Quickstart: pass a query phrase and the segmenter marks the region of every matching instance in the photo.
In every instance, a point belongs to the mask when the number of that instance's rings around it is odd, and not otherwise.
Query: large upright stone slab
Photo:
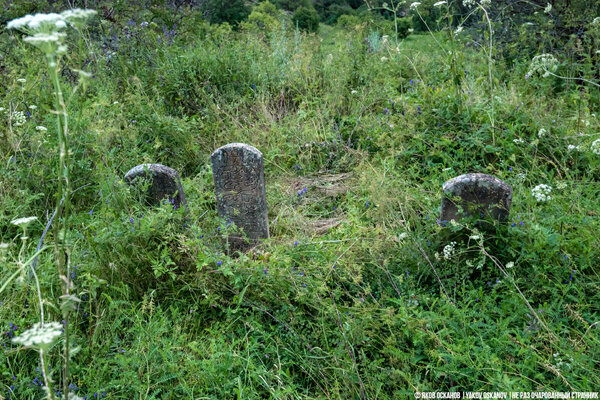
[[[128,171],[124,178],[125,182],[133,186],[144,178],[150,180],[150,185],[147,195],[148,202],[151,204],[160,204],[161,200],[166,199],[177,208],[183,207],[187,210],[187,205],[184,192],[181,183],[178,172],[172,168],[159,164],[141,164]]]
[[[444,183],[443,188],[444,195],[441,206],[441,215],[440,219],[444,221],[457,220],[464,216],[490,217],[496,220],[504,220],[508,219],[513,193],[512,188],[507,184],[501,180],[493,176],[479,173],[471,173],[456,177]],[[464,211],[459,214],[459,207]]]
[[[254,147],[240,143],[232,143],[219,148],[212,154],[211,159],[215,189],[217,200],[217,210],[220,217],[231,220],[237,227],[242,229],[248,240],[244,240],[241,234],[236,234],[229,236],[230,250],[237,250],[244,251],[258,244],[259,240],[269,238],[269,233],[263,160],[262,153]]]

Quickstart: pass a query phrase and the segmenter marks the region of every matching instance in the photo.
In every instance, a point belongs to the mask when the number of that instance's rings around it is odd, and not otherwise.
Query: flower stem
[[[59,277],[62,282],[62,289],[64,298],[68,299],[70,290],[68,253],[67,244],[67,234],[70,199],[69,161],[68,140],[68,116],[58,76],[58,64],[56,54],[47,54],[50,75],[54,85],[55,93],[55,102],[57,117],[57,131],[59,146],[58,183],[56,213],[58,217],[54,229],[55,240],[54,245],[58,267]],[[63,393],[68,394],[69,374],[69,313],[68,308],[64,306],[63,311],[65,346],[64,347]],[[64,197],[64,203],[60,203]]]

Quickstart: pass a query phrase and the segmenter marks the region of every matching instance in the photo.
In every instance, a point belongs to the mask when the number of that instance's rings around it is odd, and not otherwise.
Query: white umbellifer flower
[[[4,108],[4,107],[0,107],[0,112],[7,110]]]
[[[36,128],[36,130],[44,132],[47,131],[47,128],[43,126],[36,126],[35,130]]]
[[[351,94],[357,94],[358,93],[357,90],[353,90],[352,89]]]
[[[558,66],[558,60],[551,54],[542,54],[534,57],[531,62],[530,69],[526,75],[532,76],[537,73],[542,74],[543,77],[548,77],[557,70]]]
[[[26,79],[22,78],[20,78],[16,80],[17,82],[21,83],[25,83],[26,81]]]
[[[402,240],[408,237],[408,233],[406,232],[401,233],[398,237],[398,240]]]
[[[450,243],[444,247],[443,252],[444,259],[448,260],[451,259],[455,252],[455,250],[456,242],[452,242]]]
[[[381,57],[381,61],[383,62],[387,61],[387,57],[383,56],[385,57]]]
[[[23,40],[32,44],[36,46],[41,46],[46,44],[57,43],[61,41],[67,34],[56,32],[50,33],[37,33],[31,36],[26,37]]]
[[[481,5],[484,6],[489,6],[491,4],[491,0],[481,0]]]
[[[35,30],[43,28],[56,28],[61,29],[67,26],[66,25],[61,15],[55,13],[43,14],[39,13],[34,15],[27,25],[31,29]]]
[[[464,6],[470,8],[468,7],[473,7],[477,6],[477,2],[474,0],[463,0],[463,4]]]
[[[460,26],[455,30],[455,34],[460,34],[458,33],[462,32],[463,28],[464,27]]]
[[[592,152],[596,155],[600,155],[600,139],[596,139],[591,145],[590,148]]]
[[[22,29],[27,27],[29,23],[33,18],[33,16],[31,15],[26,15],[26,16],[9,21],[7,25],[7,29]]]
[[[418,2],[414,2],[410,4],[410,9],[415,9],[422,3]]]
[[[13,342],[27,346],[46,347],[52,344],[62,333],[62,325],[56,321],[43,324],[39,323],[34,324],[32,328],[22,333],[20,336],[13,338]]]
[[[541,128],[538,132],[538,137],[541,138],[545,137],[547,133],[547,130],[545,128]]]
[[[37,220],[37,217],[33,216],[31,217],[29,217],[19,218],[11,221],[11,224],[18,226],[24,225],[25,226],[32,222],[32,221]]]
[[[550,13],[550,12],[552,9],[552,4],[548,3],[547,4],[547,5],[545,9],[544,10],[545,13]]]
[[[433,4],[435,5],[432,6],[437,7],[438,7],[447,3],[447,1],[443,0],[444,1],[439,1]]]
[[[538,185],[532,189],[532,196],[539,202],[545,202],[551,200],[552,197],[550,195],[552,188],[551,186],[545,184],[542,184]]]
[[[596,24],[594,25],[600,24],[600,17],[596,17],[592,22],[592,24]]]
[[[66,400],[85,400],[84,398],[77,395],[71,392],[69,392],[68,397],[68,398],[63,397],[65,396],[61,397]]]
[[[516,138],[518,139],[513,139],[513,142],[516,144],[523,144],[524,142],[524,140],[520,138]]]
[[[37,109],[37,106],[35,105],[31,105],[30,104],[29,109],[33,110]]]
[[[22,111],[14,111],[11,116],[15,126],[22,126],[26,121],[25,113]]]
[[[512,262],[507,263],[506,266],[507,269],[514,267],[514,262],[510,261]]]
[[[568,151],[580,151],[581,149],[582,148],[578,145],[568,145],[567,147]]]

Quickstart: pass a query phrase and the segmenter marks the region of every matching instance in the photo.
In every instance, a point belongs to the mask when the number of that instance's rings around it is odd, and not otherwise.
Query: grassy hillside
[[[40,296],[46,321],[68,322],[70,391],[83,399],[411,399],[415,391],[592,391],[600,388],[600,201],[600,154],[597,85],[531,72],[531,59],[514,59],[509,66],[465,32],[413,34],[399,41],[365,25],[321,26],[318,35],[298,32],[287,18],[268,29],[249,25],[235,31],[228,25],[209,25],[198,12],[187,12],[172,25],[167,9],[162,16],[141,10],[110,16],[102,9],[81,31],[67,30],[67,52],[59,60],[57,78],[65,95],[68,123],[69,217],[57,219],[66,236],[50,227],[34,269],[31,259],[65,185],[59,175],[59,147],[54,82],[44,53],[29,44],[17,30],[0,29],[0,232],[0,399],[37,399],[46,397],[39,353],[12,341],[40,321]],[[248,143],[263,152],[271,238],[246,254],[227,254],[223,239],[232,226],[217,216],[210,157],[214,149],[231,142]],[[511,185],[514,192],[509,222],[486,227],[473,219],[452,223],[439,221],[442,182],[468,172],[490,173]],[[152,208],[140,201],[140,192],[122,182],[126,171],[141,163],[161,163],[179,170],[190,210],[188,217],[168,204]],[[62,398],[65,331],[44,354],[54,398]],[[552,187],[549,200],[539,201],[531,192],[540,183]],[[66,300],[57,262],[63,262],[72,297]],[[25,233],[12,220],[34,216]],[[571,65],[563,63],[555,75],[572,77]],[[55,251],[54,242],[64,243],[68,258]]]

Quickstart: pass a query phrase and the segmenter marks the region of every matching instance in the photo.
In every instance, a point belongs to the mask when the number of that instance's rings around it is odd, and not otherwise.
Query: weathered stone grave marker
[[[131,185],[135,185],[140,180],[145,178],[150,180],[150,186],[147,194],[148,202],[152,204],[160,204],[161,200],[166,199],[176,208],[184,207],[187,212],[187,205],[184,192],[180,180],[178,172],[172,168],[159,164],[141,164],[128,171],[124,178],[125,182]]]
[[[470,173],[451,179],[443,184],[443,191],[445,196],[442,199],[440,220],[444,221],[457,220],[464,216],[470,216],[491,217],[496,220],[504,220],[508,219],[513,193],[512,188],[507,184],[501,180],[493,176],[479,173]],[[461,214],[458,207],[462,208]]]
[[[231,251],[237,250],[244,251],[259,243],[259,239],[269,238],[269,233],[263,160],[262,153],[254,147],[240,143],[231,143],[219,148],[212,154],[211,158],[217,203],[217,210],[220,217],[231,220],[237,227],[242,229],[248,240],[244,239],[241,234],[233,234],[228,237]]]

